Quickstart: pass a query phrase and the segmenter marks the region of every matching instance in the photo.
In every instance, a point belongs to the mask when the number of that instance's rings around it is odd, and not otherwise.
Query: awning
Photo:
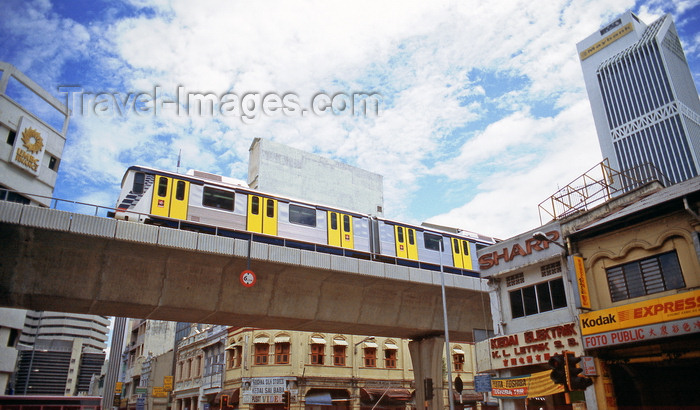
[[[347,346],[348,344],[348,342],[346,340],[342,339],[333,339],[333,344],[336,345]]]
[[[269,337],[256,337],[253,342],[255,344],[268,344],[269,342]]]
[[[324,338],[316,337],[311,337],[312,343],[313,344],[326,344],[326,340]]]
[[[373,348],[377,348],[378,347],[377,343],[370,341],[366,341],[365,343],[364,341],[363,347]]]
[[[464,350],[458,348],[454,348],[453,351],[454,353],[459,354],[465,354]]]
[[[410,401],[412,398],[411,392],[407,389],[401,388],[391,388],[387,389],[383,388],[362,388],[360,391],[360,400],[366,403],[376,403],[381,397],[381,403],[396,402],[400,402],[404,403]]]
[[[388,350],[398,350],[398,346],[396,344],[390,343],[385,343],[384,346],[385,349]]]
[[[290,336],[276,336],[274,340],[275,343],[289,343],[290,341]]]
[[[346,402],[350,401],[350,396],[348,390],[338,389],[310,389],[305,398],[306,405],[328,406],[332,406],[334,402]]]
[[[235,403],[239,401],[240,391],[240,389],[235,388],[237,389],[227,389],[220,392],[216,395],[213,401],[213,404],[218,404],[220,403],[223,396],[228,396],[228,403]]]
[[[483,401],[483,394],[477,392],[473,390],[463,390],[461,395],[462,403],[474,402],[479,401]],[[453,390],[453,396],[456,403],[460,403],[460,394],[456,391]]]
[[[231,350],[235,348],[235,347],[239,344],[235,342],[230,344],[224,349],[227,350]]]
[[[323,392],[325,393],[319,393],[311,394],[306,396],[305,401],[306,405],[332,406],[332,398],[330,393]]]

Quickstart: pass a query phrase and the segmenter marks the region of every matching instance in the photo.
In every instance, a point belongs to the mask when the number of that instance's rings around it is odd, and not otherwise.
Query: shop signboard
[[[572,351],[577,355],[584,354],[580,343],[579,334],[576,324],[572,322],[564,324],[496,337],[489,339],[489,344],[492,369],[502,369],[541,364],[546,364],[552,355],[567,351]]]
[[[550,379],[550,370],[522,376],[503,378],[493,378],[491,381],[492,388],[491,393],[493,397],[504,399],[512,399],[538,397],[564,392],[564,386],[556,384]]]
[[[242,378],[241,403],[247,404],[268,403],[283,403],[284,399],[284,392],[289,390],[292,401],[296,401],[298,390],[296,378],[292,377],[256,377],[252,378]]]
[[[581,334],[584,336],[619,331],[619,330],[637,328],[637,334],[628,333],[621,336],[629,338],[641,335],[639,328],[644,326],[682,320],[700,316],[700,290],[696,290],[663,297],[580,314]]]
[[[491,383],[492,375],[488,374],[479,374],[475,375],[474,379],[475,391],[480,393],[485,392],[491,392]]]

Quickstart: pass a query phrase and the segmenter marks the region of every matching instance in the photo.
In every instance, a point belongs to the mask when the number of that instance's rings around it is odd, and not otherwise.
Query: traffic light
[[[425,396],[425,400],[432,400],[433,398],[433,382],[432,378],[425,378],[424,381]]]
[[[549,359],[548,363],[552,370],[550,374],[551,380],[556,384],[567,385],[567,371],[566,369],[567,361],[565,356],[560,354],[555,354]]]
[[[577,357],[572,354],[567,354],[569,355],[565,355],[567,361],[568,375],[568,384],[569,390],[584,390],[593,384],[593,382],[591,378],[579,375],[584,371],[576,365],[581,361],[581,357]]]

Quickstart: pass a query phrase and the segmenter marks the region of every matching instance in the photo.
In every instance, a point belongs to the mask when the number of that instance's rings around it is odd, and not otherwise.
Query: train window
[[[442,237],[438,235],[428,233],[424,233],[424,236],[425,248],[431,250],[440,251],[441,247]]]
[[[337,230],[338,228],[338,223],[337,218],[338,214],[334,212],[332,213],[331,214],[331,229],[333,230]]]
[[[168,183],[168,178],[164,177],[160,177],[159,179],[157,195],[161,197],[165,197],[167,195]]]
[[[316,227],[316,210],[312,208],[308,208],[299,206],[298,205],[290,204],[289,207],[289,222],[291,223],[309,226]]]
[[[350,216],[348,215],[343,215],[344,232],[349,232],[351,231],[350,222]]]
[[[134,179],[132,188],[132,192],[135,194],[142,194],[144,189],[144,186],[145,174],[140,172],[136,172],[134,176]]]
[[[176,185],[176,200],[180,200],[180,201],[184,200],[186,187],[186,183],[183,181],[178,181]]]
[[[401,243],[405,242],[404,241],[403,227],[397,227],[397,242]]]
[[[208,187],[204,187],[202,204],[203,206],[232,211],[234,210],[234,192],[226,191],[212,188]]]
[[[274,218],[275,214],[275,201],[272,199],[267,199],[266,213],[268,218]]]
[[[260,198],[256,196],[252,196],[251,201],[251,214],[256,215],[260,214],[259,213],[259,206]]]
[[[453,248],[456,254],[460,254],[460,247],[458,239],[454,238],[453,241]]]
[[[462,242],[463,248],[463,254],[465,255],[469,255],[469,244],[468,242],[463,240]]]
[[[410,245],[416,244],[415,243],[414,234],[414,230],[412,229],[407,229],[408,237],[408,241]]]

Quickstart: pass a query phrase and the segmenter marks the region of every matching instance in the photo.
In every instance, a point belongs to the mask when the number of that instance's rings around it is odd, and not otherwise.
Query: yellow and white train
[[[190,175],[170,172],[142,166],[130,166],[123,177],[121,191],[116,207],[115,218],[165,226],[310,250],[423,268],[451,273],[478,277],[476,249],[495,243],[496,239],[471,233],[453,232],[396,222],[373,216],[269,194],[248,188],[242,183],[237,184],[224,177],[196,171]]]

